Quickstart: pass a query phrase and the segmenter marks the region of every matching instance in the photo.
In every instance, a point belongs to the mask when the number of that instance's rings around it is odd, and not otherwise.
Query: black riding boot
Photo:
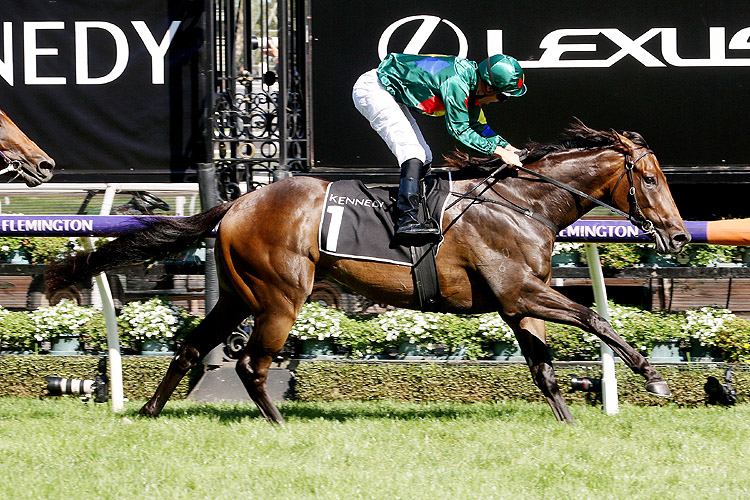
[[[414,240],[437,239],[441,234],[440,228],[432,221],[422,224],[418,218],[420,195],[419,183],[423,166],[422,162],[416,159],[411,159],[404,162],[401,166],[401,176],[397,200],[397,208],[400,214],[397,222],[396,237],[402,240]]]

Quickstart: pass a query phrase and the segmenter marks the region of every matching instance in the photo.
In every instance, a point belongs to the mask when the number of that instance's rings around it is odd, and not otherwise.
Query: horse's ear
[[[617,142],[619,142],[621,146],[627,147],[623,139],[623,136],[618,133],[615,129],[610,129],[610,131]]]

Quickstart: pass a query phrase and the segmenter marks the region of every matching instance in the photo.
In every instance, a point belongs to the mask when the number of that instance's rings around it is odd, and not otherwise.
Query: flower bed
[[[43,264],[51,261],[58,257],[69,255],[83,249],[80,238],[76,237],[0,237],[0,262],[11,262],[14,257],[19,258],[23,261],[30,264]],[[105,240],[107,238],[99,238]]]
[[[179,337],[188,332],[196,325],[199,319],[191,315],[184,309],[174,305],[165,299],[153,298],[146,301],[136,301],[126,304],[121,310],[118,317],[118,325],[120,333],[120,339],[123,346],[132,349],[139,349],[145,341],[161,341],[168,344],[173,344]]]
[[[373,316],[350,316],[340,310],[309,303],[304,306],[291,332],[291,338],[299,343],[306,340],[330,342],[334,353],[340,357],[394,359],[410,356],[451,359],[493,359],[493,347],[498,343],[515,343],[513,333],[497,314],[463,315],[424,313],[409,310],[395,309]],[[612,325],[624,339],[647,357],[654,347],[665,342],[677,342],[686,360],[698,358],[734,362],[750,362],[750,321],[739,318],[724,309],[706,307],[681,313],[648,312],[641,309],[609,303],[609,312]],[[97,310],[63,301],[58,305],[29,312],[11,312],[0,307],[0,350],[7,352],[42,352],[43,343],[65,335],[76,335],[88,351],[99,352],[106,350],[106,335],[102,313]],[[118,319],[121,342],[126,349],[137,351],[143,341],[158,339],[173,343],[195,326],[200,319],[162,299],[152,299],[144,302],[132,302],[123,307]],[[547,338],[554,360],[596,360],[599,355],[599,339],[577,328],[553,323],[547,323]],[[709,354],[690,355],[690,349],[699,347]]]
[[[61,338],[75,337],[87,351],[96,353],[106,350],[106,329],[102,312],[92,307],[78,306],[65,299],[53,306],[40,308],[27,312],[12,312],[0,306],[0,351],[9,352],[28,352],[41,353],[49,343]],[[126,350],[137,350],[143,340],[162,340],[173,343],[195,326],[200,319],[187,313],[185,309],[172,305],[167,299],[156,298],[143,302],[130,302],[123,307],[118,318],[121,344]]]
[[[29,314],[33,328],[34,341],[39,344],[45,341],[52,341],[66,337],[87,338],[96,338],[104,328],[103,316],[100,310],[89,307],[78,306],[66,299],[53,306],[40,308]],[[17,332],[18,336],[22,338],[24,332]]]
[[[355,358],[403,358],[405,344],[421,346],[420,356],[425,357],[461,357],[465,359],[492,359],[492,345],[498,342],[515,342],[513,333],[497,314],[467,315],[428,313],[397,309],[370,317],[348,316],[338,309],[327,308],[318,304],[306,304],[291,333],[292,337],[301,340],[309,338],[332,340],[341,356]],[[696,342],[710,351],[712,359],[739,362],[750,362],[750,322],[736,317],[729,310],[706,307],[681,313],[648,312],[638,308],[609,303],[609,312],[612,325],[624,339],[647,357],[653,348],[664,342],[677,342],[688,359],[689,350]],[[547,323],[548,344],[556,360],[596,360],[599,355],[599,338],[572,326]]]

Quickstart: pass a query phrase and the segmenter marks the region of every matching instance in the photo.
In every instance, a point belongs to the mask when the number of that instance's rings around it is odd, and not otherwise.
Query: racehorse
[[[29,187],[34,187],[48,181],[52,178],[55,161],[23,133],[18,126],[0,109],[0,161],[5,164],[0,170],[0,174],[10,173],[15,174],[14,178],[20,176]]]
[[[596,200],[603,200],[628,213],[636,223],[654,237],[658,252],[677,253],[691,240],[673,200],[658,161],[638,134],[597,131],[576,123],[560,143],[534,146],[526,158],[524,171],[505,169],[495,176],[454,180],[453,204],[446,211],[443,224],[444,240],[437,257],[442,311],[457,313],[498,312],[513,330],[535,380],[559,421],[574,421],[560,393],[545,340],[545,320],[573,325],[600,337],[635,372],[646,378],[646,391],[659,396],[671,396],[667,383],[645,358],[624,341],[602,317],[550,288],[551,257],[557,229],[570,225],[593,207]],[[264,388],[270,365],[283,346],[294,321],[311,292],[316,277],[332,279],[377,302],[404,308],[419,308],[409,267],[335,257],[321,253],[318,244],[318,228],[328,182],[311,177],[293,177],[248,193],[233,201],[188,218],[143,218],[143,227],[116,239],[90,254],[75,255],[47,270],[47,286],[54,290],[118,266],[162,258],[192,245],[211,232],[221,220],[215,246],[220,288],[218,303],[184,340],[153,397],[140,410],[141,415],[158,416],[180,379],[245,318],[254,315],[255,327],[235,369],[265,419],[282,424],[282,416]],[[457,159],[453,162],[498,166],[496,159]],[[468,167],[456,177],[476,177],[476,168]],[[558,187],[561,182],[570,186],[573,192]],[[538,179],[537,174],[549,176],[550,182]]]

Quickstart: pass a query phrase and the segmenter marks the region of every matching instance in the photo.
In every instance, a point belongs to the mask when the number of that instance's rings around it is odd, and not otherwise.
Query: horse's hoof
[[[154,412],[148,409],[144,406],[139,411],[139,415],[144,417],[155,418],[159,416],[158,412]]]
[[[671,397],[672,395],[670,389],[665,381],[661,380],[662,381],[655,381],[646,383],[646,389],[648,393],[655,396],[664,397]]]

